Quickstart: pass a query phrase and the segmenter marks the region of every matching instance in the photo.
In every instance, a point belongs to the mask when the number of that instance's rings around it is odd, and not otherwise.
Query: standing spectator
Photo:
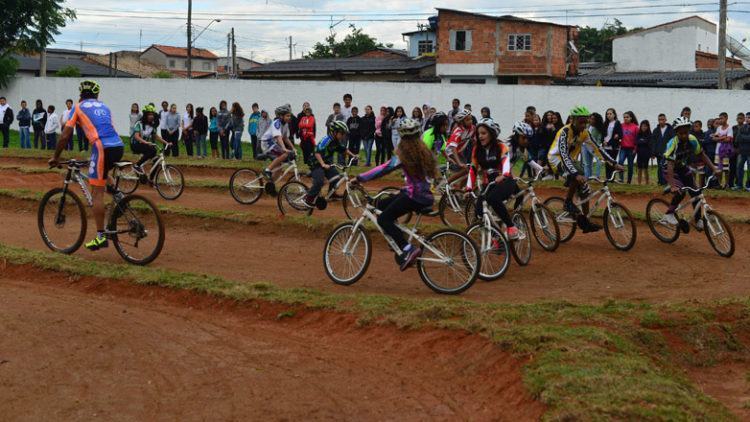
[[[623,165],[627,160],[627,166],[628,172],[627,183],[631,185],[632,181],[635,153],[639,129],[638,122],[633,112],[631,111],[624,112],[624,120],[621,125],[622,129],[622,137],[621,146],[618,158],[618,164]],[[624,177],[622,173],[619,174],[620,182],[623,182]]]
[[[267,132],[273,121],[269,116],[267,110],[261,110],[261,118],[258,123],[258,127],[256,133],[259,138],[263,136]],[[263,148],[261,141],[261,153]]]
[[[472,110],[472,108],[471,104],[468,104],[468,103],[464,105],[465,109],[472,113],[471,114],[472,123],[475,127],[478,121]]]
[[[46,149],[46,137],[44,134],[44,130],[48,118],[47,116],[47,112],[44,108],[42,102],[39,98],[35,103],[36,107],[33,111],[32,118],[32,126],[34,130],[34,148],[41,148],[42,150]]]
[[[423,114],[421,108],[417,107],[415,107],[412,111],[412,117],[411,115],[412,120],[416,121],[417,122],[422,126],[424,125],[424,119]]]
[[[0,99],[0,116],[2,116],[0,119],[0,131],[3,137],[3,148],[9,148],[9,133],[10,125],[13,123],[14,119],[13,111],[7,103],[6,99],[3,95]]]
[[[298,120],[298,135],[300,139],[300,145],[303,157],[303,162],[310,166],[313,160],[315,159],[314,154],[316,143],[316,124],[315,117],[309,104],[306,102],[303,106],[303,111],[301,116]]]
[[[248,132],[251,140],[252,150],[252,156],[254,160],[260,152],[260,147],[258,143],[258,139],[257,130],[258,122],[261,117],[258,103],[253,103],[251,107],[252,108],[252,112],[249,117],[248,122]]]
[[[712,138],[717,142],[717,150],[718,162],[717,169],[722,172],[723,186],[720,179],[720,185],[725,189],[729,189],[733,186],[730,184],[729,173],[729,165],[731,158],[734,153],[733,146],[733,136],[732,129],[728,121],[728,115],[725,111],[719,114],[719,123]]]
[[[129,118],[130,125],[129,128],[129,136],[132,137],[134,133],[134,128],[137,123],[141,121],[142,117],[142,113],[140,111],[138,103],[132,103]]]
[[[385,161],[390,160],[393,154],[392,130],[391,127],[392,121],[395,115],[393,107],[388,106],[386,116],[382,123],[382,131],[384,139],[384,146],[386,158]]]
[[[20,145],[22,149],[31,149],[30,135],[31,119],[32,121],[31,112],[27,107],[27,103],[24,99],[20,104],[20,109],[16,117],[17,117],[19,128]]]
[[[585,177],[600,177],[601,166],[601,162],[594,153],[593,148],[587,144],[583,146],[582,152],[582,156],[584,167],[584,171]],[[599,148],[602,148],[604,137],[606,130],[603,117],[598,113],[592,113],[589,119],[589,123],[588,132],[591,139]],[[597,162],[594,164],[594,159]]]
[[[72,113],[73,102],[72,99],[67,99],[65,103],[66,109],[61,113],[60,120],[60,128],[64,127],[67,122],[70,118]],[[71,136],[65,148],[67,150],[72,151],[74,148],[74,141],[72,136]]]
[[[218,121],[217,117],[218,113],[216,107],[211,107],[209,113],[209,141],[212,152],[212,159],[218,159],[219,157],[218,147],[219,131]]]
[[[739,151],[736,136],[739,130],[745,123],[745,113],[738,113],[736,117],[736,124],[732,128],[732,133],[733,137],[732,142],[733,152],[730,158],[729,173],[729,185],[737,189],[741,189],[742,182],[737,180],[738,172],[737,167]]]
[[[451,110],[447,113],[449,121],[449,132],[452,132],[454,124],[455,124],[454,118],[457,113],[461,110],[460,107],[460,100],[456,98],[455,97],[452,101],[452,106]]]
[[[167,132],[167,138],[163,138],[172,145],[170,147],[173,158],[179,156],[179,146],[178,142],[180,133],[179,133],[181,117],[178,113],[176,104],[171,104],[169,111],[165,117],[165,128]]]
[[[192,123],[192,128],[197,149],[197,156],[199,159],[203,159],[207,157],[207,143],[206,139],[208,134],[208,120],[204,113],[203,107],[198,107],[196,110],[196,115]]]
[[[543,118],[542,131],[543,142],[540,146],[539,156],[540,158],[539,164],[545,166],[548,164],[547,158],[548,152],[554,140],[557,133],[562,127],[562,125],[556,114],[550,110],[545,113]]]
[[[422,124],[422,132],[425,132],[430,126],[430,121],[432,117],[434,114],[431,110],[431,108],[429,104],[425,103],[422,107],[422,113],[423,117]]]
[[[611,108],[605,112],[606,123],[605,121],[606,129],[606,133],[604,137],[603,148],[608,155],[614,159],[619,156],[620,144],[622,137],[622,126],[619,120],[618,121],[616,110]],[[606,179],[610,178],[613,170],[611,166],[605,164]]]
[[[750,111],[745,116],[744,123],[740,126],[738,128],[735,134],[735,138],[738,152],[737,173],[737,184],[734,186],[738,189],[742,189],[745,173],[745,164],[750,165]],[[744,185],[745,190],[750,191],[750,175]]]
[[[244,128],[244,111],[238,102],[234,102],[232,105],[231,112],[232,144],[235,160],[242,160],[242,150],[241,139]]]
[[[370,168],[371,164],[372,149],[375,138],[376,118],[373,111],[372,106],[368,105],[365,108],[365,115],[362,117],[360,125],[360,136],[361,136],[364,149],[365,159],[365,166]]]
[[[680,116],[683,117],[687,118],[689,121],[691,118],[692,111],[690,107],[686,106],[681,110],[681,112]]]
[[[361,133],[361,123],[362,119],[359,115],[358,107],[351,107],[351,116],[347,121],[347,125],[349,129],[348,140],[348,148],[351,153],[359,156],[361,145],[362,138]]]
[[[346,120],[344,116],[341,112],[341,106],[338,102],[333,104],[332,108],[332,112],[326,120],[326,133],[330,125],[334,121],[341,121],[345,122]]]
[[[690,133],[691,134],[696,137],[699,141],[700,142],[702,142],[705,135],[704,131],[703,130],[703,125],[701,120],[694,120],[693,123]]]
[[[342,121],[346,122],[352,115],[352,99],[353,99],[351,94],[348,93],[343,96],[343,100],[344,104],[342,108],[341,109],[341,113],[343,117]]]
[[[400,142],[400,137],[399,133],[398,128],[402,122],[406,119],[405,112],[404,108],[401,106],[397,106],[391,119],[390,124],[392,147],[390,151],[394,151],[397,147]]]
[[[167,140],[169,143],[168,136],[168,131],[166,125],[167,114],[169,114],[169,103],[166,101],[162,101],[161,105],[162,109],[159,113],[158,117],[159,119],[159,125],[158,125],[162,139]]]
[[[56,112],[55,114],[55,108],[53,105],[49,105],[47,109],[47,120],[44,129],[45,136],[46,142],[46,147],[48,150],[52,150],[56,149],[57,141],[57,131],[61,128],[60,123],[60,118]]]
[[[675,135],[672,127],[667,122],[666,114],[658,114],[658,123],[657,127],[653,129],[651,150],[652,154],[656,157],[658,170],[657,171],[659,185],[666,185],[667,181],[664,175],[665,160],[664,155],[667,144]]]
[[[713,137],[716,127],[718,123],[718,119],[707,119],[707,125],[706,130],[704,136],[702,140],[702,147],[704,152],[711,162],[715,162],[716,154],[716,143]],[[701,186],[705,185],[706,178],[710,176],[709,170],[710,169],[706,168],[700,178],[700,182]],[[711,187],[715,186],[713,182]]]
[[[652,135],[650,123],[648,120],[643,120],[640,124],[637,139],[637,154],[638,184],[642,184],[642,176],[645,180],[646,185],[650,184],[649,177],[649,163],[653,154],[651,150],[652,141]],[[661,169],[656,170],[661,172]]]
[[[491,112],[490,108],[485,106],[486,107],[482,107],[480,111],[481,117],[485,119],[492,118],[491,116]]]
[[[219,130],[219,137],[221,148],[221,159],[230,159],[229,148],[229,140],[231,129],[231,117],[227,107],[227,102],[223,99],[219,105],[219,110],[217,114],[217,123]]]
[[[383,132],[384,121],[387,117],[387,109],[385,106],[381,106],[379,113],[375,119],[375,141],[376,153],[375,162],[376,166],[386,161],[385,156],[386,152],[385,145],[385,138]]]
[[[193,157],[193,146],[195,138],[194,134],[193,125],[194,117],[195,117],[193,105],[189,102],[186,106],[186,109],[181,118],[180,126],[182,135],[182,138],[188,157]]]

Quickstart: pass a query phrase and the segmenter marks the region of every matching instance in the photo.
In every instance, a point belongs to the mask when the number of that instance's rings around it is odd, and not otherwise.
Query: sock
[[[411,244],[407,244],[403,249],[403,255],[409,254],[407,253],[412,249],[412,245]]]
[[[97,238],[101,239],[105,238],[105,236],[104,231],[97,231]]]

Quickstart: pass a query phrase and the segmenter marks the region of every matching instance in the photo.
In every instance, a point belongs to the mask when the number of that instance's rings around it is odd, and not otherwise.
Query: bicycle
[[[510,257],[508,252],[512,250],[509,245],[508,241],[496,223],[497,219],[492,212],[485,198],[485,194],[490,187],[496,183],[493,180],[476,199],[479,204],[482,211],[481,216],[477,221],[470,225],[467,230],[467,235],[474,240],[478,247],[481,260],[481,266],[478,276],[481,280],[488,281],[493,281],[502,277],[510,266]],[[470,209],[467,206],[467,213]]]
[[[669,202],[660,198],[655,198],[649,201],[646,210],[646,218],[650,229],[657,239],[665,243],[674,243],[679,237],[681,233],[689,233],[690,223],[680,216],[680,212],[691,203],[695,207],[692,216],[693,225],[697,231],[704,231],[711,246],[721,257],[730,258],[735,252],[735,241],[731,228],[720,214],[713,210],[705,198],[704,190],[708,188],[715,176],[711,175],[704,186],[696,189],[688,187],[681,188],[681,192],[691,192],[699,194],[689,201],[683,201],[677,208],[674,214],[678,221],[677,225],[670,224],[665,218],[666,212],[670,206]],[[666,188],[664,194],[669,193],[670,189]],[[697,222],[702,222],[702,227]]]
[[[329,184],[334,182],[334,187],[324,196],[318,195],[315,200],[316,207],[321,210],[325,209],[333,196],[343,185],[344,189],[342,200],[342,205],[346,215],[349,220],[353,220],[357,217],[353,210],[360,208],[366,203],[368,194],[362,186],[358,185],[352,184],[347,172],[354,164],[358,160],[355,158],[350,158],[346,165],[332,164],[332,166],[342,171],[342,174],[337,175],[333,180],[329,180]],[[297,181],[292,180],[288,182],[280,189],[277,201],[279,209],[284,216],[289,212],[294,211],[311,216],[315,208],[309,207],[305,202],[308,190],[307,186]]]
[[[441,196],[438,206],[439,214],[441,220],[447,227],[457,227],[462,222],[466,220],[465,215],[465,202],[462,188],[456,189],[454,185],[462,186],[465,182],[468,175],[462,177],[451,183],[448,183],[450,175],[450,166],[441,167],[441,180],[438,185]]]
[[[138,265],[146,265],[157,258],[163,247],[165,236],[164,224],[160,212],[151,200],[139,195],[127,195],[119,190],[119,177],[115,177],[114,186],[108,184],[107,189],[113,197],[105,234],[113,243],[119,255],[128,262]],[[90,161],[70,160],[57,167],[67,166],[67,172],[63,187],[50,190],[42,198],[38,212],[38,226],[42,239],[49,249],[66,254],[72,254],[80,248],[84,241],[87,229],[87,218],[83,202],[69,187],[73,183],[78,183],[89,206],[93,206],[93,199],[80,169],[89,166]],[[114,165],[121,168],[131,164],[123,163]],[[69,234],[64,229],[73,227]]]
[[[124,161],[118,163],[113,170],[113,178],[120,178],[120,191],[127,195],[135,192],[141,183],[146,183],[155,187],[160,196],[167,200],[175,200],[180,197],[184,190],[184,177],[182,172],[176,167],[165,162],[165,153],[169,151],[168,147],[166,148],[159,148],[158,154],[147,163],[152,167],[148,172],[141,173],[135,170],[132,162]]]
[[[603,180],[596,177],[589,177],[588,181],[595,181],[603,184],[600,189],[592,193],[586,198],[574,200],[574,205],[577,209],[577,214],[582,215],[581,205],[594,201],[586,217],[590,219],[603,201],[607,202],[602,217],[604,230],[608,241],[619,251],[629,251],[636,244],[637,232],[635,220],[630,211],[623,205],[615,201],[608,185],[615,182],[615,176],[621,171],[613,171],[610,178]],[[571,215],[565,208],[565,200],[560,197],[550,197],[543,203],[554,213],[560,232],[560,242],[565,243],[572,239],[576,231],[577,225],[576,215]]]
[[[418,211],[414,226],[410,228],[398,223],[395,224],[409,239],[421,245],[424,251],[422,256],[417,259],[417,267],[421,280],[434,292],[445,294],[459,294],[472,286],[478,276],[481,262],[476,244],[465,234],[449,228],[442,229],[425,236],[418,234],[418,226],[423,215],[434,215],[431,207]],[[335,283],[341,285],[352,285],[364,275],[370,263],[372,252],[372,243],[369,235],[364,228],[365,222],[370,222],[385,239],[390,249],[395,253],[400,250],[396,244],[382,229],[377,222],[377,216],[382,212],[372,205],[377,196],[365,202],[360,218],[342,224],[333,229],[326,241],[323,257],[326,274]]]
[[[302,182],[296,161],[296,156],[292,155],[289,159],[281,164],[281,173],[273,180],[273,184],[269,183],[264,176],[254,169],[248,168],[237,169],[230,178],[229,185],[231,196],[239,203],[245,205],[251,205],[258,201],[264,192],[273,196],[275,194],[270,187],[282,182],[288,176],[288,181],[298,181],[300,185],[305,186]],[[305,191],[308,188],[304,187]]]

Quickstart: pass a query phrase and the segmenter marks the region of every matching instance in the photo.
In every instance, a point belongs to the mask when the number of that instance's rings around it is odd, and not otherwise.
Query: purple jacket
[[[405,185],[401,191],[406,194],[409,198],[422,205],[429,206],[434,203],[434,198],[431,189],[430,181],[425,178],[421,178],[412,177],[404,171]],[[376,179],[402,167],[399,158],[394,155],[389,161],[378,166],[368,171],[357,176],[357,181],[364,182]]]

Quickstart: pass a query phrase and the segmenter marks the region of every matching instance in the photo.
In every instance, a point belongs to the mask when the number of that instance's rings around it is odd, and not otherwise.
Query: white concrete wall
[[[659,31],[638,33],[619,38],[613,39],[613,60],[616,64],[616,71],[621,72],[662,71],[696,71],[695,60],[695,52],[697,48],[697,34],[698,28],[692,27],[676,27]]]
[[[638,118],[655,121],[659,113],[664,112],[673,120],[686,104],[693,109],[693,118],[704,120],[726,110],[731,116],[740,111],[747,111],[750,100],[750,92],[686,89],[575,87],[512,85],[477,85],[402,83],[236,80],[132,79],[103,79],[98,80],[102,87],[101,100],[108,104],[113,113],[117,130],[122,134],[128,134],[128,116],[131,103],[136,102],[143,105],[151,101],[158,105],[163,100],[176,103],[181,111],[188,101],[207,110],[224,99],[230,102],[239,101],[248,113],[253,102],[257,102],[272,114],[276,106],[286,103],[291,103],[296,114],[304,101],[309,101],[319,121],[325,121],[334,102],[341,102],[344,93],[351,93],[361,111],[368,103],[377,111],[382,104],[401,105],[409,112],[413,107],[428,103],[443,111],[449,110],[452,98],[458,98],[464,103],[471,103],[476,113],[485,105],[491,108],[493,116],[501,126],[503,133],[508,134],[514,122],[521,119],[527,106],[534,105],[540,113],[550,109],[559,110],[565,119],[567,110],[580,103],[601,114],[609,107],[617,108],[619,114],[632,109]],[[51,103],[60,108],[64,107],[65,98],[77,98],[79,79],[77,78],[17,78],[7,90],[0,90],[0,96],[5,96],[15,111],[23,98],[32,106],[36,99],[43,99],[45,106]],[[323,133],[323,124],[318,124],[319,135]]]

